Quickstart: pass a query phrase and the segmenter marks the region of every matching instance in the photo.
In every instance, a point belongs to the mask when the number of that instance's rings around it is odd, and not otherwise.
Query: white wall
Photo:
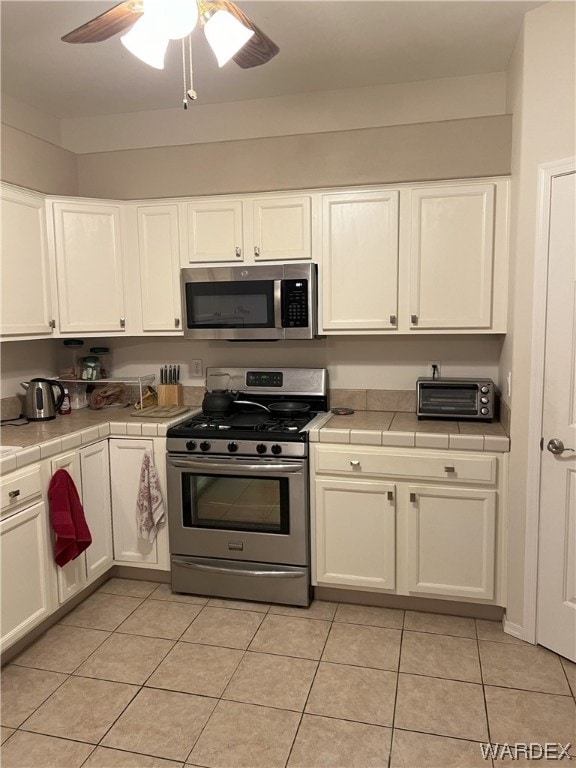
[[[57,373],[57,349],[52,339],[17,342],[4,342],[0,345],[1,363],[1,398],[11,397],[25,392],[20,385],[20,381],[27,381],[35,377],[51,377]]]
[[[511,305],[509,330],[501,359],[501,375],[512,369],[510,482],[508,509],[508,598],[507,617],[510,622],[522,626],[523,616],[525,518],[527,497],[528,422],[531,388],[532,303],[536,228],[538,219],[537,200],[538,165],[576,156],[576,71],[575,4],[570,2],[551,2],[527,14],[509,72],[510,89],[509,102],[514,107],[512,170],[513,183]]]

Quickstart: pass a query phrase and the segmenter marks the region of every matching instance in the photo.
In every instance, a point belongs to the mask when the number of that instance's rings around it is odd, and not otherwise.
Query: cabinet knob
[[[455,467],[453,466],[445,466],[443,470],[447,473],[455,473]]]
[[[180,320],[179,318],[175,318],[174,320],[174,324],[175,328],[179,328],[180,326]]]
[[[389,321],[392,326],[396,326],[397,324],[397,315],[393,314],[392,313],[389,317]]]
[[[418,325],[418,317],[416,314],[412,314],[411,317],[411,324],[414,325]]]
[[[255,257],[259,257],[260,255],[260,250],[259,246],[255,246],[254,249],[254,255]]]
[[[358,460],[350,460],[350,465],[353,467],[360,467],[360,461]]]
[[[235,249],[235,253],[236,257],[240,258],[242,254],[241,248],[240,247],[236,247]]]
[[[126,324],[125,318],[120,318],[120,326],[121,328],[125,328],[125,324]]]

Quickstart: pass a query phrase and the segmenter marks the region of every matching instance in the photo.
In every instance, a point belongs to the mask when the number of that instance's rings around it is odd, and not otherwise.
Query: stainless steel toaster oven
[[[469,420],[490,421],[497,417],[498,397],[498,392],[493,380],[485,378],[419,378],[416,383],[417,389],[417,415],[419,419],[434,418]]]

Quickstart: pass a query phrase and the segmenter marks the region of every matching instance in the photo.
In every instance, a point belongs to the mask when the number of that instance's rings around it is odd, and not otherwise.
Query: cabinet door
[[[495,539],[496,491],[408,485],[409,498],[407,514],[407,565],[409,592],[433,594],[491,600],[494,596],[495,562],[496,544]]]
[[[51,325],[52,315],[44,202],[42,198],[5,188],[1,189],[1,244],[0,315],[1,321],[0,332],[4,335],[49,335],[53,333]]]
[[[46,558],[45,517],[46,511],[44,502],[40,502],[32,506],[0,521],[1,602],[1,639],[0,646],[2,650],[24,635],[50,613],[48,586],[48,568]]]
[[[323,202],[322,240],[323,244],[322,265],[323,303],[322,322],[324,331],[370,331],[395,329],[397,325],[398,284],[398,192],[386,190],[381,192],[356,193],[324,195]]]
[[[181,309],[179,281],[180,267],[180,251],[178,205],[157,205],[155,206],[138,206],[137,211],[138,245],[139,256],[143,327],[144,332],[169,331],[181,331]]]
[[[125,326],[124,299],[122,272],[122,247],[120,223],[120,211],[119,206],[56,202],[53,206],[54,218],[60,329],[64,333],[122,331]]]
[[[136,506],[141,468],[145,449],[153,450],[153,440],[133,440],[111,439],[109,443],[114,553],[114,561],[119,562],[144,563],[158,563],[157,541],[151,544],[137,537]]]
[[[395,551],[395,484],[380,482],[325,480],[315,480],[316,501],[315,514],[316,538],[316,576],[318,584],[335,584],[377,589],[394,590],[396,580]]]
[[[188,242],[188,249],[187,260],[183,265],[205,262],[240,262],[244,259],[243,246],[244,236],[242,202],[238,200],[228,201],[196,202],[187,204]]]
[[[410,329],[490,329],[492,320],[492,296],[494,233],[494,185],[490,184],[422,188],[411,192],[410,267]]]
[[[86,552],[66,564],[63,568],[57,567],[58,595],[60,604],[64,602],[82,589],[85,585],[87,580],[86,563]],[[51,461],[51,469],[52,475],[59,469],[65,469],[70,475],[74,482],[81,500],[83,495],[82,490],[80,456],[79,452],[72,452],[56,458]]]
[[[83,497],[83,506],[86,520],[92,536],[92,543],[85,552],[87,577],[89,581],[105,572],[113,563],[112,527],[110,492],[110,473],[108,449],[108,441],[104,440],[96,444],[80,449],[80,455]]]
[[[272,198],[256,199],[252,201],[253,219],[253,248],[255,261],[275,260],[311,259],[311,198],[307,196],[302,197]]]

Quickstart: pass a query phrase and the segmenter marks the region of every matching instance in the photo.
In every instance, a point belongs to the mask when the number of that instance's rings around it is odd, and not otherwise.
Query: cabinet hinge
[[[418,325],[418,317],[416,314],[412,314],[411,317],[411,324],[415,326]]]
[[[121,328],[125,328],[125,318],[120,318],[120,326]]]
[[[393,491],[388,491],[387,494],[387,498],[389,501],[393,501],[394,499],[394,495]]]
[[[57,328],[56,327],[56,321],[53,319],[49,321],[49,327],[53,329]]]
[[[242,254],[241,248],[240,247],[236,247],[235,249],[235,253],[236,257],[240,258]]]
[[[544,437],[541,437],[539,445],[540,446],[540,450],[543,451],[544,447]]]
[[[410,495],[410,502],[416,502],[417,498],[416,497],[416,493],[411,492]]]
[[[180,326],[180,320],[179,318],[175,318],[174,322],[175,328],[179,328]]]
[[[389,319],[390,325],[395,326],[397,325],[397,315],[393,314],[392,313],[389,317]]]

